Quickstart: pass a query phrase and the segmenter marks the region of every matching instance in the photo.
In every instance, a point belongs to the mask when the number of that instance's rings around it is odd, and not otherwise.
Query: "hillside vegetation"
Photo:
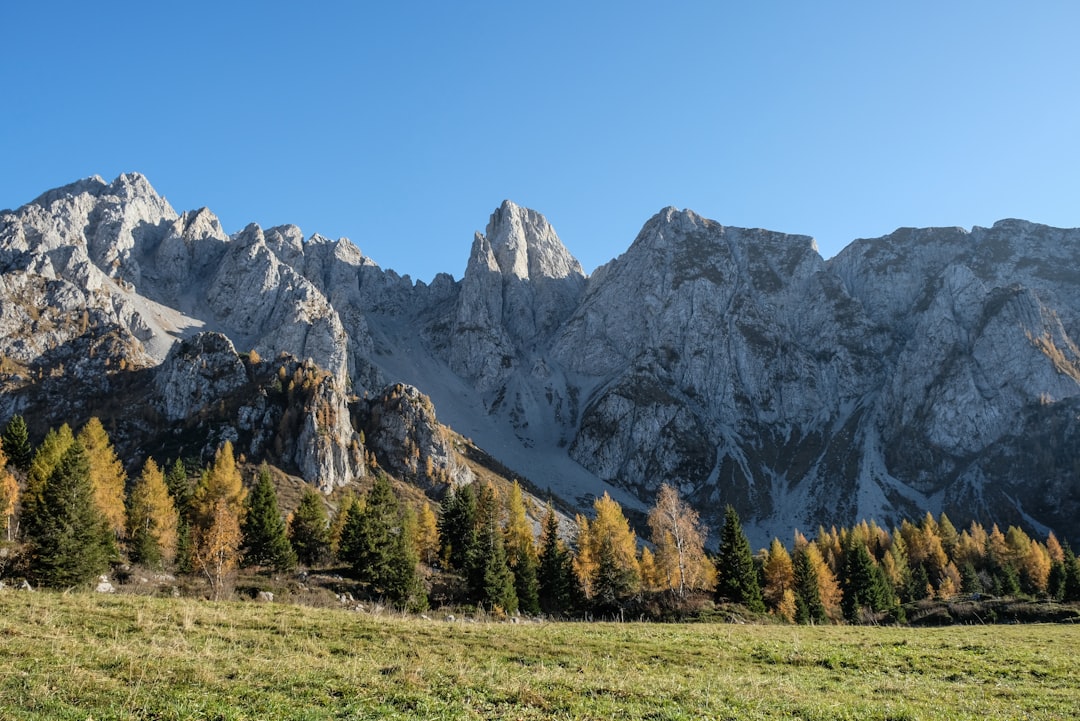
[[[99,721],[114,719],[626,719],[1060,719],[1073,717],[1080,702],[1073,661],[1080,653],[1080,629],[1076,626],[1003,626],[926,629],[868,627],[681,624],[495,624],[380,616],[278,604],[215,603],[127,596],[28,593],[0,590],[0,718]]]

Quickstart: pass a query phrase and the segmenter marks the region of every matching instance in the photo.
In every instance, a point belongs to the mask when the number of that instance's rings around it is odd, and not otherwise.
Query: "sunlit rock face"
[[[141,406],[115,423],[132,449],[167,426],[208,429],[243,439],[249,452],[275,457],[324,490],[361,477],[369,459],[429,484],[461,482],[433,414],[450,419],[514,470],[545,488],[544,474],[566,474],[589,487],[563,489],[582,506],[604,489],[621,490],[625,501],[647,507],[661,483],[674,484],[715,526],[726,503],[737,507],[756,541],[865,517],[884,523],[943,509],[961,526],[971,519],[1077,536],[1080,492],[1073,459],[1080,444],[1080,232],[1006,219],[989,228],[901,229],[883,238],[858,240],[826,262],[809,237],[725,226],[685,210],[665,208],[647,222],[626,252],[587,276],[543,216],[506,200],[474,238],[463,279],[440,275],[426,285],[381,268],[347,239],[306,238],[296,226],[248,227],[230,236],[207,208],[177,214],[141,175],[131,174],[109,183],[95,177],[59,188],[16,210],[0,212],[0,413],[36,411],[38,429],[109,408],[99,397],[142,389]],[[306,391],[290,398],[288,387],[295,373]],[[378,439],[358,440],[362,424]]]

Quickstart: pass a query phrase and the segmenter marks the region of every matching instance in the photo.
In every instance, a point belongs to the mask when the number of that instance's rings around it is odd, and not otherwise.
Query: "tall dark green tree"
[[[553,507],[549,502],[543,524],[538,572],[539,592],[539,601],[541,609],[544,613],[555,615],[570,613],[574,607],[573,590],[576,586],[570,552],[559,537],[558,519]]]
[[[851,534],[844,552],[843,570],[841,584],[843,592],[842,607],[846,619],[851,622],[858,621],[865,608],[875,612],[886,610],[891,604],[892,599],[889,584],[883,573],[874,561],[865,544],[861,539]]]
[[[80,442],[74,440],[44,484],[38,518],[33,536],[28,539],[31,577],[41,586],[64,588],[84,585],[106,570],[113,550],[113,536],[106,520],[96,505],[87,452]]]
[[[466,569],[469,557],[476,543],[477,523],[477,502],[474,486],[470,484],[449,491],[441,503],[438,521],[438,532],[441,546],[440,555],[450,568],[462,571]]]
[[[801,624],[823,624],[828,622],[827,612],[821,598],[818,574],[807,552],[808,546],[796,549],[793,560],[794,584],[796,607],[795,620]]]
[[[502,530],[499,521],[499,503],[493,488],[485,485],[477,495],[476,504],[477,529],[475,543],[471,549],[466,564],[470,595],[475,602],[491,608],[497,607],[508,613],[516,613],[518,606],[514,576],[508,565]]]
[[[190,573],[193,569],[193,549],[191,533],[191,502],[193,490],[188,476],[186,464],[178,457],[167,470],[165,480],[169,493],[173,500],[178,516],[175,561],[177,570],[182,573]]]
[[[343,530],[339,555],[350,564],[357,578],[368,586],[371,595],[385,598],[396,604],[420,605],[424,594],[417,573],[418,555],[408,536],[403,511],[386,475],[379,472],[363,507],[351,510]]]
[[[1075,602],[1080,601],[1080,561],[1070,547],[1067,544],[1064,549],[1064,556],[1065,574],[1063,585],[1062,600],[1069,602]]]
[[[36,536],[40,531],[40,524],[44,522],[45,512],[43,505],[44,490],[49,478],[60,463],[64,455],[74,442],[74,436],[68,424],[63,424],[57,429],[50,429],[34,454],[29,466],[25,491],[22,495],[21,532],[28,538]]]
[[[10,464],[23,471],[27,471],[33,456],[33,450],[29,441],[28,430],[24,418],[16,413],[6,424],[0,440],[4,452],[7,456]]]
[[[734,508],[728,504],[725,510],[725,519],[717,559],[718,583],[716,594],[718,598],[724,599],[744,605],[753,612],[763,613],[766,609],[763,601],[758,575],[751,548],[738,515]]]
[[[264,463],[259,470],[257,481],[246,502],[246,511],[241,529],[243,534],[242,563],[245,567],[259,566],[283,572],[295,569],[297,559],[287,536],[286,524],[280,513],[276,493],[271,478],[269,467]]]
[[[300,563],[309,567],[325,562],[329,558],[330,548],[329,519],[322,496],[309,486],[305,490],[298,507],[291,518],[288,529],[290,541]]]

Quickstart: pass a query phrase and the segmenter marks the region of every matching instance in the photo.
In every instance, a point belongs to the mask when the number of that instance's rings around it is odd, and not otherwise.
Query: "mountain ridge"
[[[441,420],[470,436],[501,462],[581,507],[606,490],[631,509],[646,509],[661,482],[672,483],[710,519],[728,502],[738,507],[755,542],[822,524],[851,525],[860,515],[887,522],[926,511],[1076,535],[1080,495],[1072,465],[1080,379],[1080,271],[1080,232],[1007,218],[988,228],[900,229],[880,239],[858,239],[826,261],[811,237],[732,227],[668,206],[649,219],[627,250],[587,276],[543,215],[505,200],[475,237],[463,279],[441,274],[426,285],[381,268],[348,239],[305,238],[296,226],[248,227],[229,236],[206,208],[179,214],[137,173],[108,183],[96,176],[47,192],[17,210],[0,212],[0,283],[4,368],[55,368],[36,336],[60,348],[87,334],[75,320],[83,311],[119,338],[134,366],[154,373],[179,340],[212,330],[270,360],[282,352],[311,360],[359,397],[403,381],[430,395]],[[9,415],[36,392],[32,377],[3,374],[0,414]],[[49,333],[42,335],[20,293],[55,311]],[[341,463],[315,463],[309,473],[340,473]],[[326,489],[342,479],[307,478]]]

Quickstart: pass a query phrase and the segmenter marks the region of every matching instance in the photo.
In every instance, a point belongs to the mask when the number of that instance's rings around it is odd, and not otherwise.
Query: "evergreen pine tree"
[[[188,477],[186,464],[178,457],[169,468],[165,480],[177,514],[176,544],[175,559],[176,569],[181,573],[190,573],[193,569],[193,547],[191,529],[191,509],[192,487]]]
[[[863,610],[868,608],[873,611],[882,611],[889,607],[891,599],[888,582],[870,554],[864,542],[855,536],[850,536],[844,552],[844,572],[842,578],[843,598],[842,605],[845,618],[852,623],[858,621]]]
[[[449,491],[441,503],[438,524],[438,531],[441,548],[440,554],[449,567],[461,571],[465,569],[476,542],[477,521],[476,517],[477,509],[475,488],[470,484]]]
[[[961,578],[961,591],[966,594],[977,594],[983,591],[982,584],[977,571],[971,561],[963,562],[960,568]]]
[[[259,469],[257,482],[248,497],[242,527],[243,544],[242,549],[242,563],[245,567],[260,566],[283,572],[291,570],[296,567],[297,559],[287,536],[286,524],[280,513],[276,493],[271,478],[269,467],[264,463]]]
[[[466,568],[470,594],[473,601],[493,609],[497,607],[507,613],[515,613],[518,607],[514,576],[509,567],[500,522],[500,510],[497,496],[493,488],[485,484],[476,496],[476,526],[475,539],[466,562]]]
[[[24,418],[17,414],[11,417],[6,425],[0,438],[0,444],[10,463],[20,470],[24,471],[28,470],[34,452],[29,440],[29,434]]]
[[[111,553],[111,534],[106,521],[95,503],[89,463],[86,452],[81,443],[75,441],[67,449],[45,483],[41,493],[39,516],[33,536],[29,538],[31,575],[39,585],[60,588],[84,585],[106,570]]]
[[[40,524],[44,522],[45,512],[42,506],[44,490],[48,480],[66,452],[74,442],[74,437],[69,426],[64,424],[57,429],[50,429],[34,454],[29,466],[25,492],[23,493],[20,525],[22,534],[28,538],[34,537],[41,531]]]
[[[366,584],[373,596],[383,596],[396,604],[417,603],[422,594],[416,571],[418,557],[405,529],[403,513],[386,474],[378,473],[363,508],[351,510],[342,533],[340,554],[352,567],[358,579]]]
[[[728,505],[725,510],[725,518],[717,560],[717,569],[719,577],[717,588],[717,597],[747,606],[750,611],[760,613],[765,612],[757,570],[749,542],[743,530],[738,514],[732,506]]]
[[[154,567],[158,567],[172,562],[176,555],[178,516],[174,502],[168,491],[163,474],[152,458],[147,460],[129,496],[127,507],[127,533],[132,561]]]
[[[329,534],[331,556],[339,560],[345,560],[341,551],[341,543],[344,531],[350,515],[359,508],[359,501],[350,489],[342,495],[331,523]]]
[[[793,575],[796,607],[795,614],[795,621],[801,624],[822,624],[828,621],[826,609],[821,599],[818,574],[810,557],[808,544],[796,550],[793,560]]]
[[[544,613],[556,615],[569,613],[573,607],[573,598],[572,591],[574,584],[572,561],[570,554],[558,534],[558,519],[553,507],[549,502],[543,524],[543,532],[538,562],[539,601],[541,609]]]
[[[321,495],[311,487],[307,487],[296,510],[289,523],[289,539],[300,563],[309,568],[322,563],[328,558],[330,549],[329,528],[329,518]]]
[[[1075,602],[1080,601],[1080,561],[1069,546],[1065,546],[1064,552],[1065,580],[1064,578],[1062,600],[1066,602]]]

